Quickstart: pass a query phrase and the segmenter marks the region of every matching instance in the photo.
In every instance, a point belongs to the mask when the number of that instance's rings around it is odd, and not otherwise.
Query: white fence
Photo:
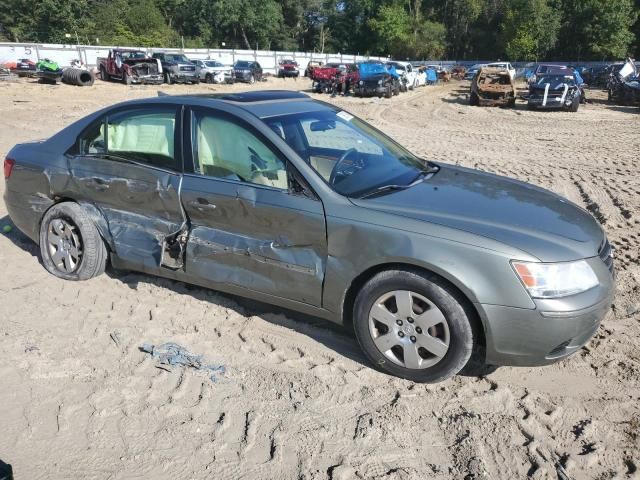
[[[369,59],[380,59],[380,57],[372,57],[343,54],[326,54],[299,52],[262,51],[227,49],[171,49],[149,48],[138,48],[148,53],[159,52],[183,53],[190,59],[212,59],[217,60],[226,65],[232,65],[238,60],[251,60],[259,62],[265,72],[276,73],[278,62],[283,58],[293,59],[299,64],[300,68],[305,69],[309,61],[334,62],[352,63]],[[80,60],[89,67],[96,66],[98,57],[106,57],[110,49],[118,47],[50,44],[6,43],[0,42],[0,65],[15,63],[19,59],[28,58],[36,62],[44,58],[49,58],[64,67],[70,65],[73,60]]]

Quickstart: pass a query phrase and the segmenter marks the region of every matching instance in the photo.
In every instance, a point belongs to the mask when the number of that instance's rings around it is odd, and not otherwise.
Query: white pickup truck
[[[218,84],[227,83],[233,83],[234,79],[233,72],[233,67],[224,65],[220,62],[216,60],[194,60],[194,62],[199,68],[200,76],[200,80],[209,83],[214,83]]]
[[[407,62],[399,61],[392,61],[387,63],[387,65],[395,67],[396,71],[399,75],[401,79],[401,90],[412,90],[416,87],[420,85],[418,74],[417,70],[413,67],[411,63]]]

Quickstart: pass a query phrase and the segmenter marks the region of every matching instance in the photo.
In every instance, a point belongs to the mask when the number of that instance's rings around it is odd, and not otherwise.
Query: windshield
[[[264,120],[267,125],[285,140],[292,149],[316,171],[336,192],[349,197],[361,197],[386,187],[401,187],[411,185],[425,170],[431,170],[436,167],[420,159],[363,121],[343,111],[328,109],[320,111],[271,117]]]
[[[177,62],[190,63],[190,60],[187,59],[186,56],[178,54],[167,54],[166,53],[165,58],[167,62]]]
[[[215,61],[205,61],[204,64],[208,67],[212,68],[217,67],[221,67],[224,65],[219,62]]]
[[[125,52],[121,52],[121,57],[124,59],[144,59],[146,58],[146,54],[144,52],[140,51],[123,51]]]
[[[469,70],[477,70],[479,69],[484,65],[480,64],[476,64],[472,66],[471,66]]]
[[[575,80],[573,76],[567,75],[546,75],[539,77],[536,81],[536,85],[543,87],[547,84],[550,84],[550,88],[555,89],[564,84],[571,86],[575,85]]]

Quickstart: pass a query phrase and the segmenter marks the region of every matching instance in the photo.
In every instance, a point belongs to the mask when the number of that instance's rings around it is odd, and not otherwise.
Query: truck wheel
[[[132,81],[131,77],[126,71],[124,72],[123,73],[123,83],[128,86],[131,85]]]
[[[197,77],[198,78],[194,79],[192,83],[195,85],[198,85],[200,83],[200,79]]]
[[[109,79],[109,75],[108,75],[104,66],[101,66],[100,69],[100,76],[101,80],[106,81],[110,80]]]
[[[386,98],[391,98],[393,94],[392,91],[392,87],[389,85],[386,90],[384,96]]]
[[[470,95],[469,104],[472,106],[478,106],[479,104],[479,98],[477,94],[477,93],[472,91]]]
[[[173,84],[173,79],[171,75],[168,72],[164,74],[165,82],[166,83],[170,85]]]
[[[255,78],[253,74],[252,74],[249,79],[249,83],[252,84],[256,83],[255,82]]]
[[[433,383],[447,379],[460,371],[470,359],[477,338],[472,325],[473,313],[464,298],[453,287],[436,275],[416,270],[388,270],[378,274],[365,284],[356,297],[353,313],[353,321],[356,338],[366,356],[376,368],[386,373],[417,382]]]
[[[212,84],[213,82],[213,76],[209,73],[207,73],[205,77],[205,82],[208,84]]]
[[[72,202],[65,202],[54,205],[46,212],[41,222],[39,239],[42,262],[47,271],[60,278],[77,281],[90,279],[103,273],[105,269],[108,253],[104,242],[94,224],[81,206]]]

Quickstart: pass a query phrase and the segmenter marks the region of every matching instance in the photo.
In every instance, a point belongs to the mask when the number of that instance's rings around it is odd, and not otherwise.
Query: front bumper
[[[298,77],[300,73],[299,72],[298,70],[279,70],[278,75],[281,77]]]
[[[490,98],[484,98],[481,96],[479,96],[479,106],[504,106],[509,105],[515,102],[515,97]]]
[[[153,75],[147,75],[135,77],[131,77],[132,84],[146,84],[159,85],[163,83],[165,78],[160,74]]]
[[[358,84],[353,86],[354,94],[357,96],[384,96],[387,92],[388,86],[384,85],[378,85],[374,86],[366,85],[360,85]]]
[[[535,366],[551,364],[569,356],[577,351],[593,337],[602,321],[611,309],[615,288],[615,273],[609,271],[600,258],[587,259],[598,277],[600,284],[587,292],[558,299],[535,299],[536,309],[525,309],[497,305],[475,304],[485,327],[486,347],[486,360],[488,364],[510,366]]]
[[[170,71],[170,74],[173,81],[177,83],[192,83],[199,82],[199,72],[195,71]]]
[[[541,109],[559,109],[568,108],[572,105],[573,101],[573,95],[565,97],[565,98],[554,96],[548,96],[545,104],[544,95],[532,95],[530,94],[528,98],[528,105]]]

